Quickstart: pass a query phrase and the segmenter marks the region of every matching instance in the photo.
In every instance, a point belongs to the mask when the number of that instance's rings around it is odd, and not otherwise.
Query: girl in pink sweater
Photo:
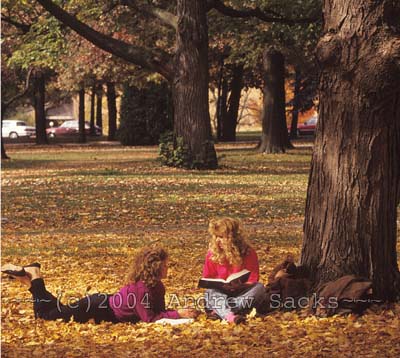
[[[40,270],[40,264],[36,263],[25,266],[17,266],[9,264],[3,266],[2,271],[26,285],[32,294],[34,305],[35,318],[40,318],[46,320],[52,320],[63,319],[66,323],[72,319],[77,322],[84,323],[92,319],[97,323],[107,321],[115,323],[122,322],[129,322],[134,323],[140,321],[153,322],[163,318],[177,319],[182,317],[189,318],[197,316],[197,311],[192,309],[170,310],[166,309],[164,296],[165,290],[162,280],[167,277],[168,261],[167,252],[161,248],[146,247],[139,251],[133,261],[131,269],[128,275],[127,284],[121,288],[119,292],[112,295],[102,293],[98,293],[87,296],[72,304],[63,304],[46,289]]]
[[[211,318],[218,317],[229,322],[240,323],[245,321],[245,314],[253,308],[259,307],[265,299],[265,290],[263,285],[259,282],[259,267],[257,254],[247,241],[244,234],[241,224],[238,219],[228,218],[217,219],[211,220],[209,226],[209,232],[211,236],[208,253],[207,253],[203,270],[203,277],[208,278],[216,278],[225,279],[230,275],[245,269],[251,271],[250,276],[246,283],[241,283],[233,282],[225,285],[223,290],[209,289],[205,293],[206,310]]]

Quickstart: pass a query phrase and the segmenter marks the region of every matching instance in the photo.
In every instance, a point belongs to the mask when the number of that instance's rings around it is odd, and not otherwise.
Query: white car
[[[2,127],[2,137],[6,138],[7,137],[12,139],[16,139],[19,137],[30,137],[35,135],[36,131],[35,127],[29,126],[26,122],[17,120],[3,120]]]

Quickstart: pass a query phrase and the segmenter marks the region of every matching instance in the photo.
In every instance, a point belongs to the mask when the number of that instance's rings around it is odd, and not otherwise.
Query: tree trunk
[[[263,54],[264,80],[264,98],[262,118],[262,136],[259,151],[265,153],[284,153],[286,148],[292,148],[288,135],[286,122],[285,103],[285,91],[284,84],[285,76],[284,57],[280,52],[272,48],[267,48]]]
[[[1,159],[5,159],[3,160],[9,159],[8,154],[7,156],[5,148],[4,144],[4,141],[2,137],[1,142]],[[3,120],[4,116],[6,108],[6,107],[2,102],[1,111],[1,132],[2,134]]]
[[[220,94],[218,97],[218,102],[217,123],[217,137],[218,141],[219,141],[223,140],[224,128],[224,124],[226,123],[227,111],[228,88],[227,80],[224,77],[221,82],[221,85]]]
[[[222,54],[219,60],[219,71],[218,84],[218,88],[216,106],[216,132],[217,140],[219,141],[221,137],[221,130],[222,126],[221,117],[221,101],[223,90],[223,85],[224,61],[224,57]]]
[[[46,133],[46,126],[45,103],[45,78],[43,74],[39,73],[36,76],[34,83],[34,108],[35,116],[36,138],[36,144],[48,144],[48,139]]]
[[[79,142],[81,143],[85,143],[86,141],[85,121],[85,92],[84,88],[83,88],[79,90]]]
[[[222,141],[236,141],[236,129],[238,121],[238,116],[241,94],[243,87],[243,64],[240,64],[233,67],[232,74],[232,80],[230,86],[230,94],[228,104],[228,109],[224,125],[224,129]]]
[[[1,142],[1,159],[5,159],[3,160],[9,159],[9,158],[6,152],[3,140]]]
[[[103,86],[104,85],[100,84],[97,86],[96,95],[96,125],[101,128],[103,127],[102,120],[102,104],[103,90]]]
[[[95,103],[96,93],[96,89],[95,85],[93,85],[91,90],[90,105],[90,135],[92,135],[92,137],[95,133]]]
[[[389,0],[370,1],[358,0],[325,0],[324,10],[325,20],[325,33],[317,47],[317,56],[322,68],[320,83],[320,110],[308,187],[304,228],[304,238],[301,262],[308,267],[315,285],[349,274],[364,276],[372,279],[374,295],[377,299],[394,300],[399,293],[399,275],[396,250],[396,235],[397,195],[400,185],[399,155],[400,151],[400,45],[398,20],[400,16],[400,3]]]
[[[209,111],[208,90],[209,77],[208,72],[208,34],[206,14],[206,2],[202,0],[177,0],[178,24],[176,34],[176,52],[174,60],[173,96],[174,110],[174,129],[175,137],[182,137],[184,144],[187,146],[192,167],[199,168],[217,168],[217,158],[211,134],[211,127]]]
[[[299,113],[299,96],[300,92],[301,78],[300,72],[297,68],[295,71],[294,89],[293,87],[294,95],[293,101],[292,116],[292,121],[290,131],[290,138],[293,139],[297,138],[298,115]]]
[[[116,96],[115,86],[114,83],[108,82],[106,84],[107,90],[107,94],[108,116],[108,141],[112,141],[115,140],[117,125],[116,121],[117,117]]]

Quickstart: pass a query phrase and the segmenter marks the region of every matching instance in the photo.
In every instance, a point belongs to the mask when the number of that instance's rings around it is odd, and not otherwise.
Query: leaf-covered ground
[[[218,146],[221,168],[216,171],[190,171],[161,167],[156,160],[157,148],[126,148],[105,145],[87,146],[67,145],[47,148],[30,145],[10,147],[8,153],[13,159],[2,164],[2,262],[27,263],[39,260],[49,290],[60,295],[63,302],[95,292],[114,293],[123,283],[130,258],[140,246],[157,243],[167,247],[171,257],[169,275],[166,281],[167,300],[177,295],[182,306],[186,297],[189,303],[203,295],[197,286],[208,242],[207,223],[211,217],[226,215],[241,218],[258,253],[261,267],[261,279],[265,282],[270,271],[289,251],[298,257],[301,248],[302,224],[311,149],[310,144],[298,142],[295,149],[284,155],[259,155],[246,143]],[[194,324],[174,327],[151,324],[86,324],[34,321],[29,293],[15,282],[2,278],[2,354],[8,357],[111,357],[116,356],[165,357],[289,357],[398,357],[400,353],[400,304],[384,308],[376,307],[360,318],[353,316],[318,319],[304,314],[279,312],[263,318],[250,317],[246,325],[236,326],[206,320],[203,314]]]

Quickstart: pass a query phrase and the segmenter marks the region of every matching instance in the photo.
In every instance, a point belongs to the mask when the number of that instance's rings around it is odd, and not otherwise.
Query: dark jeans
[[[117,320],[112,310],[109,306],[109,295],[101,294],[94,294],[83,298],[76,302],[66,305],[61,304],[59,300],[46,290],[44,282],[42,278],[32,280],[30,291],[33,297],[35,318],[40,318],[46,320],[56,320],[61,318],[66,322],[70,321],[72,316],[75,322],[84,323],[93,318],[96,324],[105,321],[116,323]]]

